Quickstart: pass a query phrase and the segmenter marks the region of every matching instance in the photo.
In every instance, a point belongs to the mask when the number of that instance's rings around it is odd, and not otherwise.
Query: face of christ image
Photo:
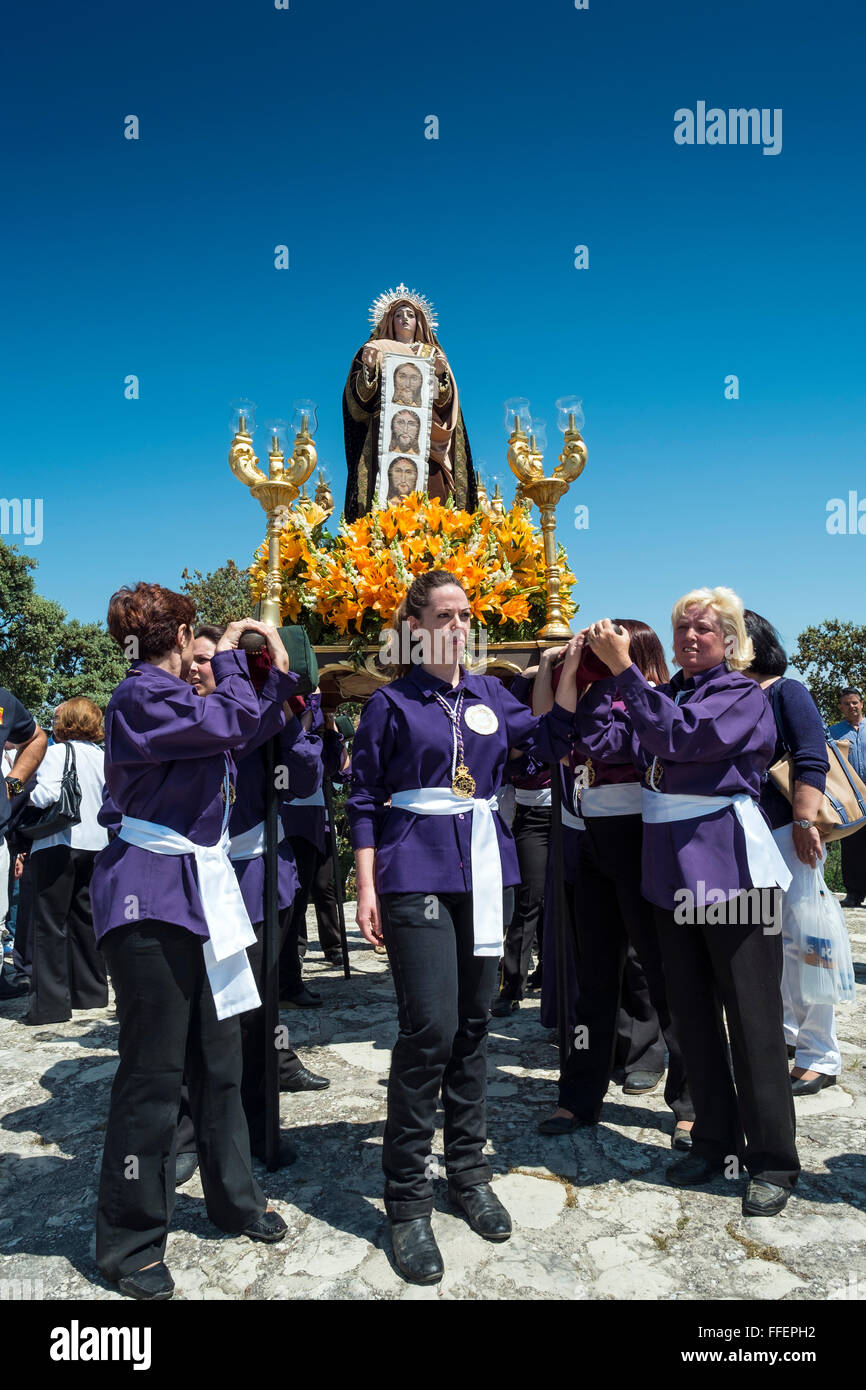
[[[388,502],[401,499],[407,496],[417,488],[418,472],[417,464],[407,457],[399,457],[393,460],[388,470]]]
[[[397,367],[394,372],[393,383],[393,403],[421,407],[422,374],[419,369],[410,363]]]
[[[400,410],[392,418],[391,437],[389,451],[398,451],[402,453],[419,454],[420,418],[411,410]]]

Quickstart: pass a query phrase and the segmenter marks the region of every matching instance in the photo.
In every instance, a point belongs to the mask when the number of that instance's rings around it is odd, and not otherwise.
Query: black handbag
[[[27,840],[35,841],[57,833],[79,823],[81,819],[81,791],[77,774],[74,750],[71,742],[67,742],[65,760],[58,801],[42,809],[35,808],[33,819],[23,818],[17,828],[18,833]]]

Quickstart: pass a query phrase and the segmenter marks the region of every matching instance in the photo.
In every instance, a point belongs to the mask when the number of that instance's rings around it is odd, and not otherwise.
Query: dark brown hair
[[[411,640],[407,619],[411,616],[421,621],[425,609],[433,594],[438,588],[453,585],[465,591],[458,578],[444,570],[430,570],[416,576],[405,596],[397,608],[390,626],[400,642],[401,647]],[[394,679],[404,676],[411,670],[412,663],[400,663],[385,669],[392,671]]]
[[[99,743],[104,740],[104,724],[101,710],[93,701],[86,697],[75,697],[58,705],[53,716],[53,735],[56,742],[76,741]]]
[[[670,676],[662,644],[654,630],[641,620],[618,618],[613,621],[623,627],[630,634],[629,656],[647,680],[657,685],[669,683]]]
[[[209,624],[202,624],[196,627],[194,635],[196,639],[204,639],[212,642],[217,645],[225,633],[225,628],[217,625]]]
[[[157,585],[140,581],[133,589],[123,587],[113,594],[109,602],[107,625],[112,636],[125,653],[134,660],[145,660],[163,656],[174,647],[178,628],[184,623],[192,630],[195,618],[195,607],[189,597]]]

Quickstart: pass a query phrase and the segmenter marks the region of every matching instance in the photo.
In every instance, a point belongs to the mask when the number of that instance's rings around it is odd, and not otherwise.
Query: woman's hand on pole
[[[608,667],[613,675],[619,675],[632,664],[629,652],[630,644],[630,634],[623,630],[617,631],[612,621],[606,618],[589,626],[587,634],[587,641],[592,650]]]
[[[559,651],[564,650],[565,655],[562,667],[562,672],[556,694],[556,703],[566,710],[573,712],[576,707],[576,674],[584,648],[585,640],[584,631],[571,638],[565,649],[557,649],[557,656]],[[546,649],[542,656],[543,663],[548,654],[552,649]]]

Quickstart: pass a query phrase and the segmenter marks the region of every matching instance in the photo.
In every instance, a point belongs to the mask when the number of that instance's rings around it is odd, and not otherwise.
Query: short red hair
[[[100,743],[104,740],[104,724],[101,710],[93,701],[86,697],[75,697],[58,705],[53,716],[53,734],[56,742],[77,741]]]
[[[107,623],[110,634],[132,660],[162,657],[174,647],[178,628],[184,623],[192,630],[195,619],[195,607],[189,597],[158,585],[140,581],[133,590],[125,586],[113,594],[109,602]]]

